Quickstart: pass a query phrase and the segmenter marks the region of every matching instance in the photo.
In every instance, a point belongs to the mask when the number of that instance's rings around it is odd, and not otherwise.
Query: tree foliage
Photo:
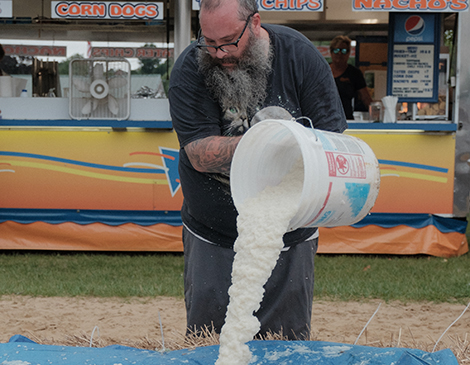
[[[68,58],[64,61],[59,63],[58,66],[58,73],[61,75],[68,75],[69,73],[69,65],[72,60],[77,59],[84,59],[84,56],[81,55],[77,53]]]
[[[165,75],[173,65],[173,61],[170,57],[164,60],[159,58],[139,58],[140,68],[131,73],[137,74],[141,74],[145,75],[152,74],[156,74]],[[145,44],[144,47],[149,48],[158,48],[153,44]]]
[[[4,73],[12,75],[19,74],[31,74],[32,70],[33,56],[15,56],[17,55],[12,56],[6,55],[0,63],[0,67]]]

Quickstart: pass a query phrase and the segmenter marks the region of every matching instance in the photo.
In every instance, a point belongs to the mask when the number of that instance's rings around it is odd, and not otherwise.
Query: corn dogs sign
[[[110,2],[88,1],[51,1],[51,12],[52,18],[93,19],[147,19],[162,20],[164,12],[163,9],[163,3],[139,2]]]

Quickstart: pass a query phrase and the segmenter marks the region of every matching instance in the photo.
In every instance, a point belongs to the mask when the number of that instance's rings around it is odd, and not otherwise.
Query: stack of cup
[[[382,102],[384,107],[384,115],[383,122],[386,123],[396,123],[397,121],[397,107],[398,97],[394,96],[386,96],[382,98]]]

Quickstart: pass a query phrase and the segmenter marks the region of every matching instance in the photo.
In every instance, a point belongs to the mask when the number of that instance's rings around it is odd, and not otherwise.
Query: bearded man
[[[228,178],[233,153],[242,135],[250,126],[256,113],[266,107],[282,107],[294,118],[308,117],[315,128],[337,132],[345,131],[347,125],[340,99],[328,64],[310,41],[298,32],[283,26],[262,24],[255,0],[201,0],[199,17],[201,28],[198,40],[186,48],[178,58],[171,73],[169,98],[172,121],[180,143],[179,171],[184,199],[182,210],[184,257],[185,261],[184,284],[188,331],[199,332],[205,330],[220,332],[229,300],[228,289],[231,283],[231,272],[234,255],[233,245],[237,237],[236,219],[237,215],[230,193]],[[318,238],[317,228],[301,228],[283,235],[285,247],[265,287],[265,294],[259,310],[255,314],[261,322],[260,334],[281,333],[291,339],[309,339],[313,296],[314,272],[314,256],[317,250]]]

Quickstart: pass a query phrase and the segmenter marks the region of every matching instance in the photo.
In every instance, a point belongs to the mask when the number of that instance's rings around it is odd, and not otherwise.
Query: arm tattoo
[[[194,168],[201,172],[208,172],[229,174],[233,154],[238,143],[241,137],[229,137],[216,136],[200,139],[192,142],[184,148]]]

